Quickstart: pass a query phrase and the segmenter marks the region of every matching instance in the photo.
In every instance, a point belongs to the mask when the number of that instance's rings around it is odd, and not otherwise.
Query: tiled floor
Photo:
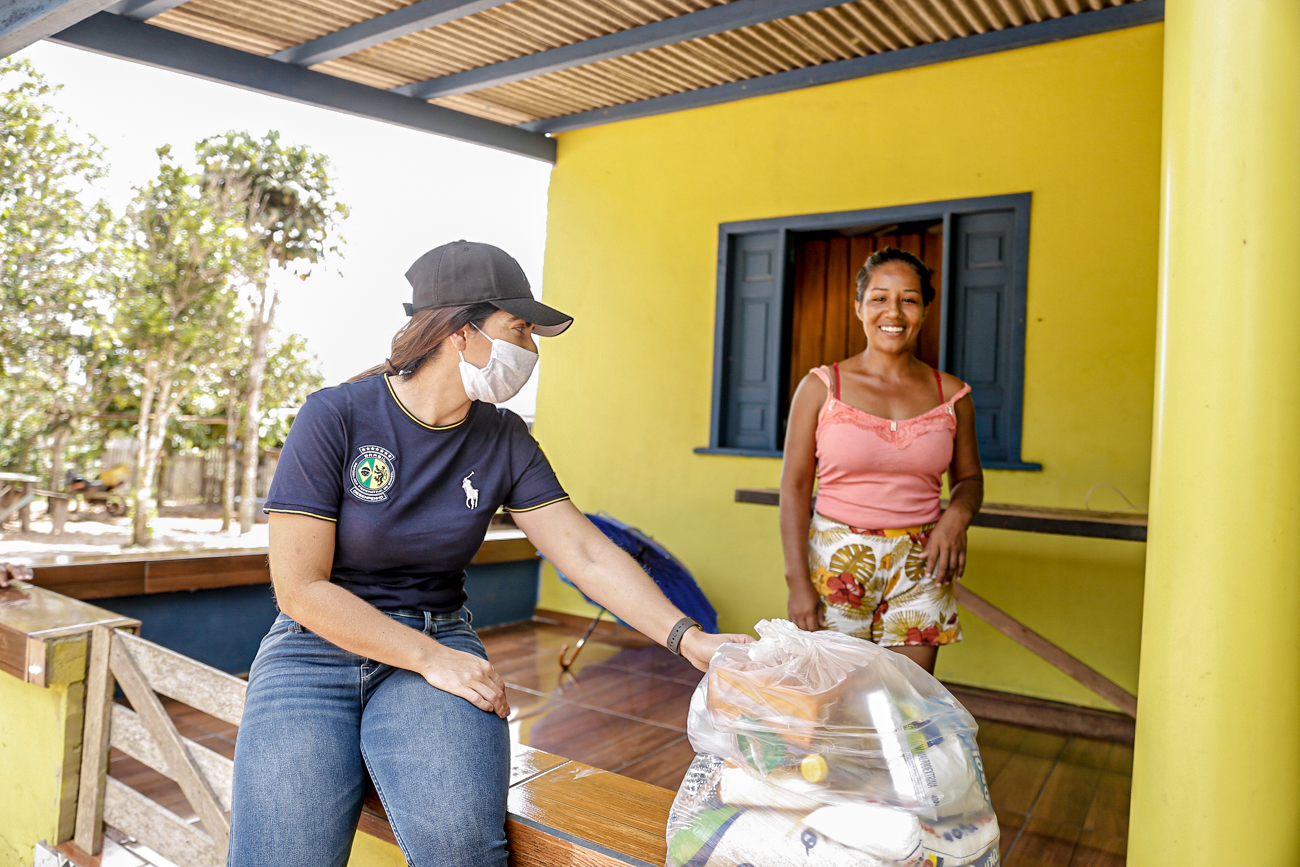
[[[521,743],[670,789],[677,787],[694,755],[686,737],[687,708],[700,674],[687,664],[629,631],[588,643],[570,673],[562,673],[556,660],[561,646],[574,643],[578,633],[567,627],[536,622],[484,632],[483,639],[492,662],[507,684],[511,709],[511,737]],[[1120,867],[1125,861],[1132,751],[1128,746],[987,722],[981,724],[979,742],[1001,827],[1003,859],[1007,867]],[[176,785],[130,758],[115,752],[109,773],[193,821],[197,820]],[[233,755],[235,729],[226,724],[171,701],[167,707],[182,734],[228,756]],[[130,867],[157,862],[121,846],[120,860],[105,860],[102,867]]]

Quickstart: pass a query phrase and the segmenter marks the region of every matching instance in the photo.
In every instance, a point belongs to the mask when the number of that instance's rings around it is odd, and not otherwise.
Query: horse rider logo
[[[466,496],[466,505],[468,509],[472,510],[476,509],[478,504],[480,491],[473,486],[470,480],[474,473],[473,471],[462,480],[462,487]]]
[[[388,499],[388,493],[394,484],[396,476],[396,464],[395,455],[382,447],[371,445],[365,445],[358,448],[359,455],[352,462],[349,473],[350,491],[352,495],[363,502],[374,503],[381,502]]]

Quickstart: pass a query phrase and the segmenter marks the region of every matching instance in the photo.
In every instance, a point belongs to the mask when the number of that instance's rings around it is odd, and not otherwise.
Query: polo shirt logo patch
[[[462,487],[466,496],[466,507],[471,510],[476,509],[478,504],[480,491],[474,487],[470,480],[474,473],[473,471],[462,480]]]
[[[352,495],[363,502],[375,503],[387,500],[389,491],[395,482],[395,455],[382,447],[371,445],[359,446],[357,458],[351,464],[349,475]]]

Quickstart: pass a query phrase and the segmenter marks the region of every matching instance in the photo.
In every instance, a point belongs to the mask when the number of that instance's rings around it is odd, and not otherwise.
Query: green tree
[[[293,269],[305,278],[311,266],[339,250],[338,227],[347,214],[347,207],[337,200],[327,158],[305,147],[281,144],[278,132],[270,131],[260,139],[247,132],[232,132],[200,142],[197,151],[209,187],[235,189],[244,203],[243,215],[246,228],[260,246],[269,266],[256,284],[250,330],[251,342],[244,405],[244,443],[257,444],[262,423],[262,395],[265,386],[269,339],[279,295],[269,273],[271,265],[283,272]],[[241,533],[251,530],[254,518],[257,460],[245,460],[239,514]]]
[[[264,256],[243,227],[242,201],[247,192],[236,185],[211,186],[173,160],[168,148],[161,148],[159,176],[142,188],[127,214],[133,268],[117,299],[116,327],[127,351],[139,400],[133,536],[135,545],[149,544],[149,521],[156,508],[153,485],[172,419],[183,401],[212,378],[214,365],[223,355],[238,323],[239,281],[264,279]]]
[[[243,452],[255,461],[265,448],[282,446],[289,427],[289,417],[284,411],[299,408],[309,394],[321,387],[324,380],[317,357],[309,351],[305,338],[296,333],[282,334],[274,330],[269,338],[258,440],[251,448],[246,443]],[[235,333],[224,357],[216,366],[218,377],[212,390],[215,405],[222,407],[227,419],[225,431],[225,466],[222,503],[222,531],[228,531],[235,517],[235,492],[238,484],[239,432],[245,411],[243,400],[247,392],[248,354],[251,335],[247,329]]]
[[[51,489],[61,486],[63,461],[84,420],[102,409],[109,396],[105,384],[120,363],[110,323],[111,300],[121,273],[117,228],[104,202],[83,203],[106,170],[102,149],[93,141],[80,142],[67,132],[68,122],[53,109],[48,98],[58,91],[27,60],[0,59],[0,382],[0,467],[12,471],[49,473]],[[55,531],[62,525],[63,509],[55,508]]]

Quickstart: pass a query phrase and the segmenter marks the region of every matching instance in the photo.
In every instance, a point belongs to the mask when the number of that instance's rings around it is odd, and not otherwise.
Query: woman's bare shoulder
[[[818,373],[818,369],[814,368],[807,373],[800,382],[795,391],[794,402],[799,403],[808,402],[818,406],[825,402],[829,394],[829,389],[826,383]]]
[[[943,390],[945,399],[950,399],[965,387],[966,383],[959,378],[952,374],[947,372],[940,372],[943,385]]]

